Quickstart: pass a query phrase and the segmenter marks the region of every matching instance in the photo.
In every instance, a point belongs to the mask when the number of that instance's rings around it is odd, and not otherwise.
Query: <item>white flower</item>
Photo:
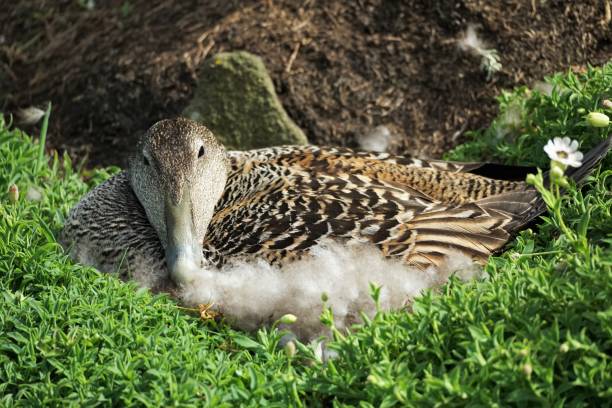
[[[582,165],[583,154],[577,150],[579,144],[577,140],[572,140],[568,137],[556,137],[552,140],[549,140],[547,144],[544,148],[544,150],[548,155],[550,159],[567,166],[578,167]]]

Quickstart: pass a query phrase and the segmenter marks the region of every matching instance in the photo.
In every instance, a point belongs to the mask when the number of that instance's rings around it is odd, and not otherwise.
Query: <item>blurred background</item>
[[[156,0],[26,0],[8,2],[0,8],[0,111],[15,115],[17,124],[36,135],[38,125],[23,115],[23,108],[44,108],[49,100],[53,103],[48,144],[49,148],[67,152],[90,165],[123,165],[136,137],[157,120],[186,112],[223,133],[228,122],[227,135],[257,127],[262,115],[251,108],[258,104],[279,117],[265,119],[289,124],[266,128],[262,131],[303,133],[310,143],[381,149],[363,142],[369,134],[384,139],[382,148],[397,153],[436,157],[461,141],[467,130],[483,127],[496,115],[496,98],[502,90],[524,85],[547,92],[544,76],[566,70],[583,71],[588,64],[600,65],[612,58],[610,0],[555,1],[551,0],[306,0],[302,1]],[[228,144],[235,149],[276,143],[268,139],[242,145],[239,137]],[[255,87],[255,100],[241,100]],[[243,123],[242,129],[234,129],[232,123]]]

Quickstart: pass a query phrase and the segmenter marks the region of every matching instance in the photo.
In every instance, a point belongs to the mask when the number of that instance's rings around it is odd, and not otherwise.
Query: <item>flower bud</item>
[[[383,387],[385,382],[384,381],[383,379],[378,376],[374,374],[371,374],[366,377],[367,382],[379,387]]]
[[[535,185],[537,180],[537,178],[535,174],[528,174],[526,177],[526,183],[530,185]]]
[[[13,184],[9,187],[8,193],[9,201],[12,203],[16,203],[19,199],[19,191],[17,185]]]
[[[565,164],[559,161],[553,159],[552,161],[551,159],[551,172],[553,169],[557,169],[564,173],[567,167]]]
[[[602,102],[602,106],[606,109],[608,109],[612,110],[612,101],[608,99],[604,99]]]
[[[297,317],[295,315],[291,314],[284,314],[279,320],[280,323],[289,325],[294,323],[297,321]]]
[[[289,341],[285,344],[284,349],[285,352],[288,357],[293,357],[296,353],[296,346],[294,342],[295,341]]]
[[[603,128],[608,126],[610,121],[608,116],[602,113],[598,112],[590,112],[587,116],[587,122],[590,126]]]
[[[551,180],[557,181],[561,180],[564,176],[564,172],[563,171],[560,167],[556,166],[552,166],[550,170],[550,176]]]
[[[584,108],[578,108],[577,111],[579,114],[583,114],[586,113],[586,109]]]
[[[563,342],[559,348],[559,351],[562,353],[567,353],[569,350],[569,346],[568,344],[564,342],[564,344]]]
[[[532,373],[533,372],[533,368],[531,364],[527,363],[522,366],[522,370],[525,375],[529,377]]]

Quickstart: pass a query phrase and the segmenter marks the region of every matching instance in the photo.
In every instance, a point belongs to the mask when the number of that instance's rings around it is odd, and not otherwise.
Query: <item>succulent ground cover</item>
[[[454,279],[440,289],[425,293],[411,304],[411,312],[379,313],[349,334],[333,330],[334,338],[327,346],[338,355],[324,364],[312,346],[297,344],[295,349],[278,347],[283,332],[269,328],[246,334],[182,308],[165,295],[156,295],[68,260],[55,238],[70,207],[92,187],[116,172],[116,168],[82,171],[67,158],[43,156],[40,143],[4,121],[0,121],[0,291],[0,403],[7,406],[67,405],[82,406],[138,405],[151,406],[230,406],[243,405],[302,406],[466,406],[565,406],[600,405],[612,399],[612,193],[612,158],[605,159],[579,189],[571,183],[562,198],[551,188],[550,211],[531,229],[521,232],[502,254],[491,258],[486,267],[486,279],[464,283]],[[570,72],[550,77],[550,94],[520,88],[500,95],[500,114],[487,130],[468,134],[469,141],[447,154],[447,159],[492,161],[549,167],[551,161],[543,149],[549,139],[568,136],[579,141],[583,153],[606,137],[610,127],[596,127],[587,119],[589,112],[612,113],[601,106],[612,91],[612,64],[577,75]],[[5,194],[14,183],[22,194]],[[325,310],[321,320],[329,323],[332,310]]]

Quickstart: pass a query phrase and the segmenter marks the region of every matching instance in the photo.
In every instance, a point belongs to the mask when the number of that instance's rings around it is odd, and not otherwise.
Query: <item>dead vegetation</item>
[[[495,115],[494,97],[502,89],[535,82],[545,75],[573,66],[578,69],[587,64],[600,64],[612,58],[609,0],[567,1],[520,1],[466,0],[402,1],[398,0],[318,1],[202,1],[96,0],[91,11],[74,0],[24,0],[0,11],[3,34],[0,38],[0,84],[3,112],[12,112],[51,100],[55,106],[50,125],[50,145],[83,157],[88,154],[91,164],[121,164],[136,135],[158,119],[179,114],[192,96],[198,65],[208,56],[221,51],[244,49],[262,57],[272,76],[277,91],[288,112],[313,143],[355,146],[359,136],[383,124],[396,136],[390,150],[434,157],[460,141],[463,130],[482,127]],[[502,68],[488,79],[479,58],[461,50],[457,43],[469,25],[474,23],[487,46],[497,51]]]

